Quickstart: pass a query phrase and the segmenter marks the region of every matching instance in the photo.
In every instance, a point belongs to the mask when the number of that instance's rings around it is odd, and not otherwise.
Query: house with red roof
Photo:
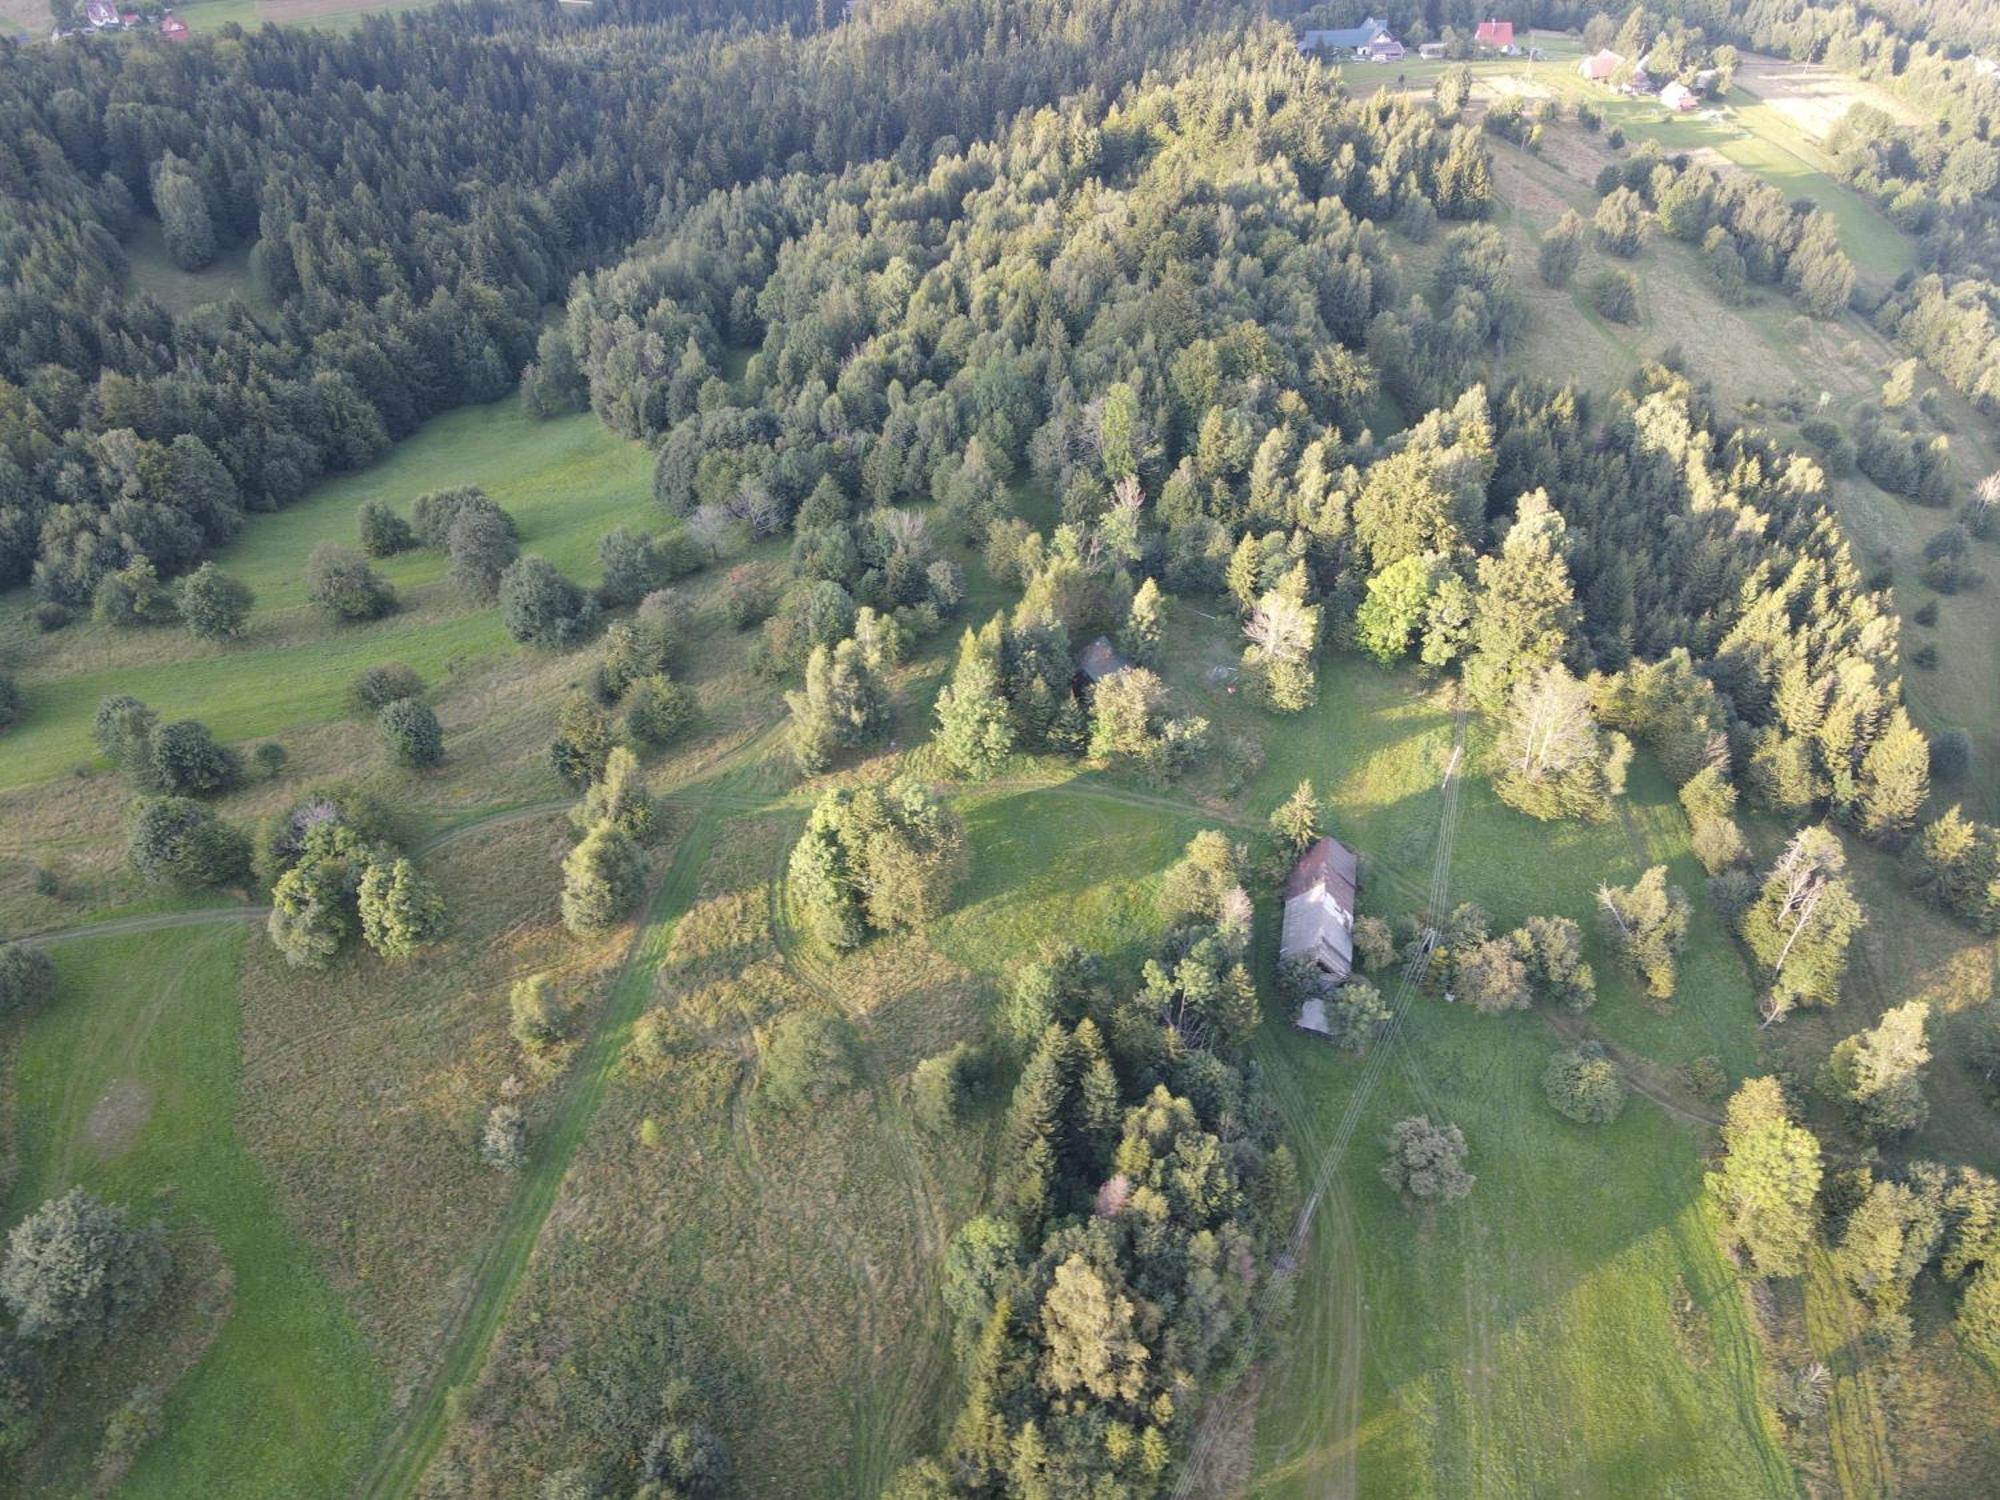
[[[1625,60],[1621,55],[1608,49],[1603,49],[1598,52],[1581,60],[1578,65],[1578,75],[1588,81],[1608,84]]]
[[[1475,31],[1475,42],[1480,46],[1511,55],[1515,48],[1513,22],[1489,19],[1478,24]]]

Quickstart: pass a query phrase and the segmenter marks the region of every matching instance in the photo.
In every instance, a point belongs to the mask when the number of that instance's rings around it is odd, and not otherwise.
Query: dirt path
[[[269,916],[271,908],[262,904],[143,914],[26,935],[16,941],[27,947],[46,947],[74,941],[201,926],[234,921],[263,920]]]

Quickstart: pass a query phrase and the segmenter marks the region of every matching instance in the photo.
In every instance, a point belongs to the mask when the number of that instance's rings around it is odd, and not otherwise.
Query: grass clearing
[[[233,1279],[233,1305],[204,1356],[170,1394],[164,1431],[141,1455],[120,1493],[147,1497],[335,1496],[363,1456],[386,1394],[359,1330],[291,1223],[265,1169],[237,1132],[241,1101],[236,973],[246,936],[231,926],[72,945],[59,951],[60,1001],[23,1033],[14,1074],[20,1174],[8,1199],[9,1219],[75,1184],[167,1219],[181,1260],[212,1243]],[[69,1493],[80,1485],[102,1421],[128,1388],[134,1371],[122,1359],[97,1386],[63,1391],[60,1433],[24,1492]]]
[[[327,482],[287,511],[249,518],[239,539],[216,555],[217,564],[255,589],[258,600],[245,636],[227,645],[194,643],[178,628],[123,633],[91,622],[48,636],[31,635],[23,595],[10,599],[0,649],[13,657],[28,705],[27,721],[10,733],[2,777],[7,787],[30,785],[97,758],[88,731],[98,701],[117,692],[141,696],[167,718],[198,715],[224,740],[244,740],[337,720],[351,676],[372,663],[401,660],[434,684],[514,649],[493,606],[468,605],[444,580],[445,560],[439,553],[411,552],[376,565],[398,590],[402,608],[380,622],[329,628],[305,601],[301,569],[312,546],[323,539],[355,544],[355,513],[363,501],[377,498],[404,511],[419,492],[461,484],[478,484],[518,520],[523,551],[541,554],[582,583],[597,581],[596,542],[615,525],[660,526],[650,493],[651,457],[643,447],[612,436],[588,413],[538,424],[507,400],[438,418],[366,471]]]

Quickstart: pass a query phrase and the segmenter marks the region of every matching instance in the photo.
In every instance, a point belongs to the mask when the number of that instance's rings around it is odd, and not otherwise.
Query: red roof
[[[1512,22],[1490,19],[1478,24],[1475,33],[1475,40],[1482,44],[1497,47],[1505,47],[1512,46],[1514,41],[1514,27]]]
[[[1325,885],[1351,912],[1357,884],[1358,862],[1356,854],[1331,837],[1322,837],[1303,854],[1292,871],[1286,885],[1285,896],[1288,901]]]
[[[176,17],[168,16],[161,23],[161,31],[163,35],[179,39],[188,36],[189,30],[185,22]]]

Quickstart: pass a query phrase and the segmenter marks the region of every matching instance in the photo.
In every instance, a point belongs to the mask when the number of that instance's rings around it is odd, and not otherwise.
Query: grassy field
[[[95,758],[88,731],[97,703],[110,694],[135,693],[167,717],[198,715],[225,741],[266,737],[339,719],[348,682],[362,667],[402,660],[436,683],[513,650],[494,607],[465,603],[444,581],[445,559],[438,553],[412,552],[376,565],[398,590],[402,608],[382,621],[330,630],[304,599],[302,569],[307,552],[321,539],[355,544],[355,513],[364,500],[379,499],[405,511],[417,493],[458,484],[479,484],[518,520],[523,551],[542,554],[576,579],[595,582],[597,540],[615,525],[657,526],[647,450],[612,436],[587,414],[536,424],[511,400],[442,416],[366,471],[326,483],[286,512],[249,518],[239,539],[216,556],[217,564],[255,589],[258,600],[245,636],[225,645],[196,645],[177,629],[122,633],[88,622],[46,638],[30,635],[23,595],[6,600],[0,648],[15,659],[30,716],[10,737],[0,780],[9,789],[45,780]]]
[[[355,1323],[285,1214],[266,1172],[239,1137],[237,966],[245,935],[232,926],[75,945],[60,951],[61,1003],[27,1029],[14,1070],[20,1175],[6,1203],[10,1218],[77,1183],[167,1221],[182,1255],[211,1240],[227,1265],[232,1306],[203,1358],[170,1393],[163,1435],[143,1452],[121,1494],[147,1497],[338,1496],[365,1450],[386,1396]],[[122,1359],[118,1368],[64,1390],[64,1438],[41,1456],[47,1467],[27,1480],[25,1493],[80,1494],[95,1429],[132,1378]]]

